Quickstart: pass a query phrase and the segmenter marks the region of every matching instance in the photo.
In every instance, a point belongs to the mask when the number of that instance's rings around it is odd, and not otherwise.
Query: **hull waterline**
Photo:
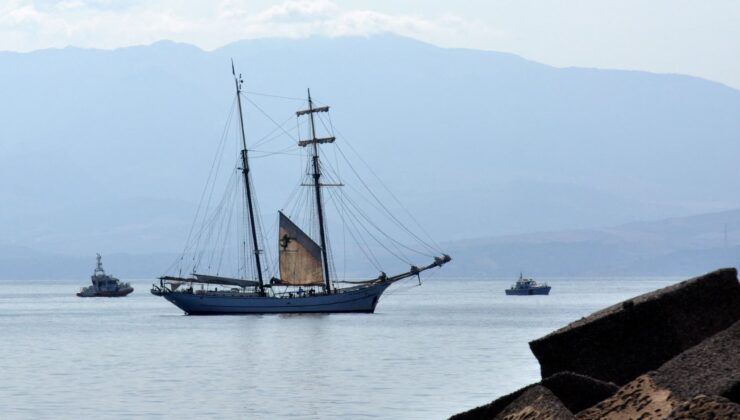
[[[76,294],[79,297],[124,297],[133,292],[133,288],[122,291],[110,292],[105,292],[99,291],[92,294],[86,294],[81,292]]]
[[[527,289],[506,289],[506,295],[548,295],[551,289],[550,285],[545,287],[539,287]]]
[[[189,315],[231,315],[254,314],[307,313],[373,313],[382,294],[391,283],[389,282],[363,287],[358,289],[325,295],[286,298],[278,297],[266,297],[232,294],[196,294],[185,292],[166,292],[162,296]]]
[[[96,292],[95,294],[91,294],[77,293],[78,298],[79,297],[122,297],[126,296],[130,294],[134,291],[132,288],[131,290],[124,292]]]

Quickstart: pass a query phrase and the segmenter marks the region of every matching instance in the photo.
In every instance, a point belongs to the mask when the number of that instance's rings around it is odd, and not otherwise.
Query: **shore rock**
[[[535,385],[528,388],[517,398],[498,414],[493,418],[497,420],[523,420],[527,419],[536,420],[540,419],[545,420],[574,419],[575,417],[549,389],[541,385]]]
[[[713,420],[717,419],[734,420],[740,420],[740,404],[733,403],[724,397],[699,395],[680,405],[667,417],[667,420]]]
[[[569,372],[561,372],[536,384],[530,385],[498,399],[490,403],[456,415],[451,418],[457,420],[486,420],[497,418],[505,412],[511,414],[509,407],[521,407],[522,401],[520,401],[529,390],[536,387],[545,387],[571,414],[592,406],[614,394],[619,389],[616,385]],[[546,407],[550,407],[548,399],[543,397],[543,403]],[[543,407],[533,407],[533,410],[543,410]],[[532,401],[531,394],[524,401]],[[538,395],[543,396],[540,390]]]
[[[656,384],[670,390],[678,399],[687,400],[699,394],[710,395],[720,395],[731,399],[737,397],[737,390],[740,385],[740,320],[726,330],[717,334],[670,360],[653,373]]]
[[[615,384],[602,381],[582,375],[569,372],[561,372],[543,380],[539,383],[550,390],[571,412],[575,413],[592,406],[616,393],[619,389]]]
[[[669,391],[656,385],[652,377],[648,375],[642,375],[621,388],[615,395],[591,408],[576,414],[578,420],[620,419],[657,418],[664,418],[670,414],[676,406],[676,402]]]
[[[575,372],[597,379],[622,385],[649,371],[656,369],[675,356],[718,332],[727,328],[740,318],[740,285],[737,280],[737,271],[733,268],[720,270],[642,295],[602,310],[530,343],[530,348],[540,362],[542,377],[548,377],[563,371]]]
[[[662,419],[674,415],[682,415],[693,412],[709,416],[716,410],[717,414],[734,411],[736,402],[726,400],[728,404],[718,404],[716,397],[735,398],[740,382],[740,320],[729,328],[715,335],[672,359],[656,370],[640,376],[624,386],[612,396],[596,405],[577,414],[578,420],[636,418],[649,418]],[[700,395],[709,397],[691,403],[692,399]]]

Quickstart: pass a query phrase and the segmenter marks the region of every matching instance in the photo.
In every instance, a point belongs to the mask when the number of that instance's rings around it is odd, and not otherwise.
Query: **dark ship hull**
[[[132,288],[125,289],[116,291],[100,291],[87,293],[83,292],[78,292],[77,295],[79,297],[124,297],[133,292],[135,290]]]
[[[551,289],[551,286],[540,286],[542,287],[537,287],[522,289],[516,289],[514,288],[506,289],[506,295],[548,295]]]
[[[153,291],[153,294],[162,296],[189,315],[226,315],[259,314],[310,313],[373,313],[381,295],[392,282],[387,282],[334,293],[300,297],[277,297],[248,295],[243,293],[221,292],[198,293],[169,291],[163,293]]]
[[[380,297],[391,283],[384,283],[326,295],[285,298],[265,296],[248,296],[238,293],[208,293],[198,294],[178,292],[169,292],[161,295],[189,315],[234,315],[257,314],[322,313],[373,313]]]

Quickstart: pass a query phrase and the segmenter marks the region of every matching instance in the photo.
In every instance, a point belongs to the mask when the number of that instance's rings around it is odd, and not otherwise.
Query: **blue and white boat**
[[[235,83],[240,152],[238,156],[238,179],[230,184],[240,188],[239,192],[212,207],[214,214],[202,217],[203,228],[190,236],[182,256],[172,267],[176,274],[161,276],[150,292],[162,297],[190,315],[300,313],[374,313],[382,294],[393,283],[412,277],[419,277],[422,272],[442,266],[451,261],[450,257],[412,232],[371,192],[362,206],[349,198],[339,197],[335,191],[323,194],[325,187],[343,187],[331,165],[320,160],[319,146],[336,142],[333,135],[317,136],[317,119],[327,132],[332,124],[321,119],[320,112],[328,116],[329,106],[315,106],[309,90],[307,100],[308,108],[296,112],[299,135],[292,147],[304,150],[307,159],[305,177],[297,187],[310,187],[300,200],[307,209],[308,217],[298,218],[279,211],[277,227],[278,261],[273,265],[261,246],[264,241],[251,177],[249,154],[255,151],[247,148],[242,107],[243,96],[263,112],[242,90],[241,76],[237,77],[232,65]],[[397,250],[400,261],[410,251],[430,257],[429,263],[419,265],[409,264],[408,269],[396,275],[387,275],[382,270],[376,277],[363,280],[338,279],[328,241],[325,205],[326,195],[340,208],[337,213],[345,224],[354,224],[355,231],[366,232],[377,242],[376,249]],[[425,251],[419,251],[391,237],[366,216],[371,208],[381,210],[404,232],[408,232]],[[217,256],[218,246],[202,249],[209,238],[224,244],[235,240],[228,237],[233,234],[238,246],[230,248],[238,275],[225,275],[219,270],[224,260],[223,255]],[[228,203],[243,203],[241,217],[222,216]],[[356,240],[363,254],[375,257],[373,250],[366,241]],[[314,235],[307,234],[293,220],[303,220]],[[307,127],[307,139],[300,139],[301,119]],[[232,220],[237,220],[245,232],[230,228]],[[264,266],[277,268],[270,280],[266,280],[270,270]],[[289,134],[283,127],[275,123],[283,133]],[[370,258],[378,268],[378,258]],[[183,268],[191,274],[182,277]],[[211,193],[204,192],[203,197],[211,197]],[[355,233],[349,230],[351,237],[356,238]],[[228,250],[225,244],[221,250]]]
[[[545,283],[539,283],[530,278],[524,278],[521,272],[519,278],[509,289],[506,289],[506,295],[548,295],[551,289],[552,288]]]

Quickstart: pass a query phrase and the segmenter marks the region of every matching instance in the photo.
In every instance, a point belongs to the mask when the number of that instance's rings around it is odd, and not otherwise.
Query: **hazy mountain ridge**
[[[7,242],[57,254],[128,253],[173,253],[182,248],[233,93],[229,59],[234,58],[247,90],[302,97],[309,86],[317,98],[333,106],[333,118],[340,130],[339,141],[350,141],[438,241],[529,232],[609,225],[739,207],[740,199],[723,193],[740,189],[740,179],[734,176],[734,156],[740,155],[740,92],[716,83],[685,76],[574,68],[556,69],[505,53],[439,48],[393,35],[364,38],[241,41],[210,52],[185,44],[166,42],[109,51],[71,48],[24,53],[0,53],[0,87],[6,99],[0,103],[0,177],[9,181],[0,187],[6,204],[0,210],[0,232]],[[299,168],[268,159],[255,161],[254,174],[264,213],[270,218],[289,192]],[[252,141],[273,128],[253,119],[254,109],[247,113],[248,135]],[[279,104],[259,97],[266,110],[289,116],[301,103]]]
[[[665,275],[688,275],[701,273],[722,266],[736,266],[740,257],[740,209],[723,212],[644,222],[639,222],[604,228],[546,232],[467,240],[451,243],[446,247],[459,256],[449,271],[455,274],[469,276],[512,276],[521,271],[534,275],[551,276]]]
[[[740,259],[740,209],[730,211],[654,221],[634,223],[604,228],[546,232],[473,239],[440,244],[453,258],[453,262],[433,276],[445,277],[514,278],[520,271],[536,277],[589,276],[683,276],[697,274],[722,266],[737,266]],[[17,246],[1,246],[0,251],[0,279],[26,279],[85,278],[94,265],[94,256],[74,257],[41,252]],[[126,253],[104,254],[105,267],[113,274],[127,278],[157,278],[179,257],[174,253],[142,254]],[[377,274],[370,266],[348,274],[353,278],[371,277]],[[355,255],[350,261],[356,263],[354,267],[363,267]],[[390,267],[399,264],[388,258],[384,261]]]

